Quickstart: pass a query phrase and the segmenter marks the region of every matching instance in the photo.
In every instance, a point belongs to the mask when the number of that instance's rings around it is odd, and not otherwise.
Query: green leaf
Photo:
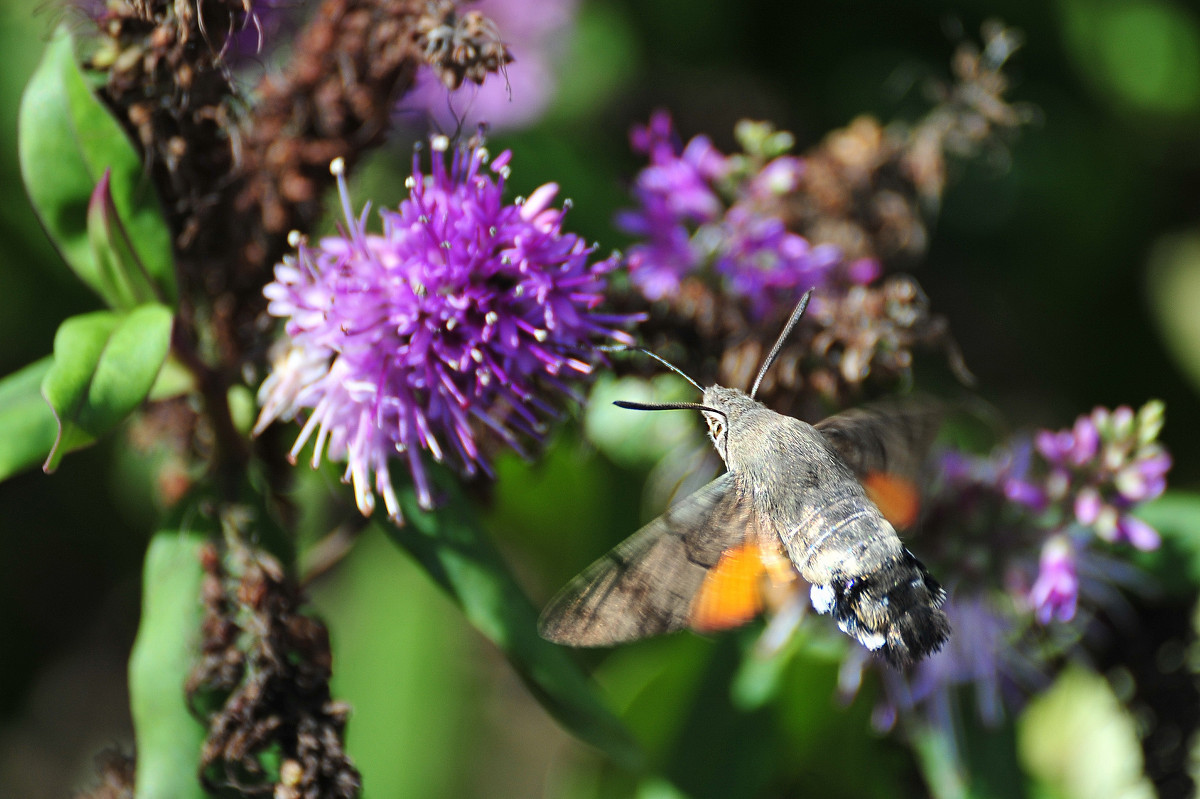
[[[115,427],[146,398],[165,359],[169,348],[173,315],[164,305],[149,304],[138,308],[126,315],[104,311],[73,317],[60,326],[55,338],[53,367],[44,377],[42,393],[53,409],[58,422],[58,437],[43,467],[47,472],[53,471],[65,453],[86,445]]]
[[[597,698],[596,687],[565,650],[541,638],[537,632],[537,612],[516,582],[499,553],[480,529],[467,501],[446,484],[452,495],[446,506],[433,514],[420,509],[411,490],[404,491],[400,498],[406,523],[405,527],[386,526],[386,532],[394,542],[405,548],[461,608],[470,623],[503,651],[536,698],[571,733],[606,752],[615,762],[631,770],[641,766],[643,754],[624,724]]]
[[[1200,300],[1200,235],[1196,231],[1161,236],[1154,243],[1147,258],[1146,283],[1151,312],[1165,346],[1179,368],[1190,381],[1193,389],[1200,388],[1200,315],[1194,312]]]
[[[40,393],[40,385],[53,363],[52,357],[47,356],[0,380],[0,441],[5,442],[0,448],[0,480],[5,479],[45,459],[55,441],[57,425],[53,414]]]
[[[18,122],[19,154],[22,174],[29,197],[47,233],[73,271],[112,307],[122,307],[120,294],[114,292],[94,254],[88,233],[88,202],[106,170],[111,170],[111,193],[116,214],[139,261],[156,286],[159,299],[173,305],[177,296],[171,239],[152,182],[135,147],[101,101],[94,95],[76,62],[68,29],[61,26],[49,43],[38,68],[23,94]]]
[[[1161,0],[1116,0],[1100,3],[1083,0],[1065,0],[1055,4],[1066,46],[1066,53],[1085,82],[1103,100],[1142,124],[1157,117],[1193,119],[1200,109],[1200,26],[1187,6]]]
[[[172,355],[168,356],[159,373],[148,397],[149,401],[160,401],[182,396],[196,390],[196,375]]]
[[[206,536],[171,530],[155,534],[147,553],[143,578],[142,616],[129,664],[129,686],[137,752],[136,799],[204,799],[207,795],[198,781],[199,758],[206,732],[204,726],[191,715],[185,697],[185,682],[199,654],[198,641],[203,612],[201,593],[203,572],[198,552]]]
[[[97,268],[97,278],[104,286],[102,293],[113,307],[120,310],[129,310],[141,304],[158,299],[156,289],[129,238],[115,205],[111,190],[111,169],[106,169],[102,178],[93,191],[88,207],[87,222],[88,239]]]

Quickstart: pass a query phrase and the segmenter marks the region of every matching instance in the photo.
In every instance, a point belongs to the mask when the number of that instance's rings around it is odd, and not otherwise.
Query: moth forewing
[[[683,499],[590,566],[554,597],[543,612],[538,627],[543,638],[570,646],[605,646],[673,631],[689,626],[692,603],[710,569],[716,565],[725,551],[741,545],[753,528],[752,512],[748,502],[739,494],[733,474],[727,472],[700,490]]]

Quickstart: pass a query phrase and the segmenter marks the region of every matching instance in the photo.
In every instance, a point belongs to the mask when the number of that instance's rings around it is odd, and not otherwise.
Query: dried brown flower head
[[[448,0],[430,0],[425,11],[418,20],[416,26],[426,62],[434,69],[442,83],[450,90],[458,89],[467,79],[480,86],[488,75],[499,72],[514,59],[501,40],[495,25],[479,11],[470,11],[460,15],[456,4]]]

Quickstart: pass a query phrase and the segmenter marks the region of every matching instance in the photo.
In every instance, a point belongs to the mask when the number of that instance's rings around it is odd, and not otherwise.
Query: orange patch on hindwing
[[[868,496],[875,504],[886,519],[897,529],[910,528],[917,519],[920,508],[920,493],[917,487],[912,481],[894,474],[883,472],[871,472],[861,481]]]
[[[689,622],[692,628],[702,632],[728,629],[746,623],[757,615],[763,608],[763,589],[766,570],[759,547],[753,543],[746,543],[724,551],[717,563],[706,574],[703,582],[692,603]]]

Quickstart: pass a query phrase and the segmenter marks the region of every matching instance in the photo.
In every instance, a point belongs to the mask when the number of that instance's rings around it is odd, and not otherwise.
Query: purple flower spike
[[[1160,401],[1149,401],[1136,414],[1129,406],[1121,406],[1112,411],[1098,406],[1090,414],[1079,417],[1070,430],[1039,432],[1036,437],[1036,450],[1045,459],[1047,467],[1043,483],[1047,495],[1055,502],[1071,503],[1064,509],[1081,527],[1090,528],[1099,538],[1110,542],[1123,541],[1142,549],[1153,549],[1159,545],[1159,536],[1151,527],[1129,515],[1136,505],[1160,496],[1166,488],[1166,475],[1173,461],[1156,439],[1163,426],[1164,408]]]
[[[290,454],[293,460],[315,433],[314,468],[322,457],[347,463],[344,479],[353,483],[357,505],[365,516],[373,511],[376,494],[382,496],[389,516],[398,520],[401,513],[387,464],[392,457],[404,458],[423,508],[435,503],[422,452],[471,474],[490,471],[477,435],[484,427],[519,451],[521,439],[539,439],[552,403],[541,398],[546,388],[569,393],[571,380],[588,375],[597,338],[632,345],[632,338],[618,329],[632,318],[595,313],[604,298],[605,276],[618,266],[615,257],[589,262],[595,248],[560,228],[564,211],[550,206],[558,187],[547,183],[522,203],[506,204],[502,198],[510,153],[504,153],[487,169],[488,154],[482,147],[457,149],[447,158],[448,140],[435,136],[431,174],[423,174],[416,156],[408,196],[395,211],[382,210],[382,234],[365,232],[366,209],[355,217],[339,161],[333,162],[345,215],[343,233],[311,247],[297,238],[298,251],[276,267],[275,280],[264,289],[272,315],[285,319],[290,349],[258,393],[263,407],[256,429],[306,409],[309,416]]]

